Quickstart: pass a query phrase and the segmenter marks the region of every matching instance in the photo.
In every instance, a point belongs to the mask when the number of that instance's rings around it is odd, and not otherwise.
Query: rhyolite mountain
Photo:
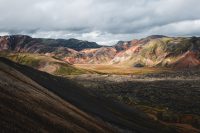
[[[74,39],[65,40],[61,39],[43,39],[33,38],[26,36],[19,35],[17,36],[8,36],[0,37],[0,51],[7,50],[17,52],[24,52],[46,54],[44,55],[52,56],[72,64],[118,64],[127,66],[140,67],[158,67],[183,68],[198,68],[200,65],[200,37],[169,37],[161,35],[153,35],[145,38],[128,41],[119,41],[116,45],[104,47],[92,42],[82,41]]]
[[[9,36],[0,36],[0,48],[1,50],[6,49],[18,52],[34,52],[41,53],[52,52],[60,49],[62,50],[66,48],[69,48],[79,51],[86,48],[97,48],[101,47],[101,46],[94,42],[91,42],[74,39],[72,38],[67,40],[63,39],[51,39],[37,38],[33,38],[29,36],[23,35],[11,35]],[[65,49],[67,50],[69,49]]]
[[[140,67],[144,66],[149,67],[166,67],[182,69],[189,68],[199,68],[200,64],[200,37],[170,37],[158,35],[154,35],[139,40],[125,41],[126,42],[120,41],[116,45],[109,47],[103,47],[96,49],[92,49],[80,51],[79,54],[83,55],[73,56],[73,61],[71,57],[66,57],[65,60],[71,62],[67,58],[71,58],[72,63],[77,63],[108,64],[112,64],[129,66],[136,67]]]

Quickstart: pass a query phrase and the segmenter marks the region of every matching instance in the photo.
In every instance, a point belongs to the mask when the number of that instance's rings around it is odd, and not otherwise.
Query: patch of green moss
[[[161,40],[166,44],[171,43],[169,42],[173,41],[173,38],[167,37],[161,38]]]
[[[53,74],[58,75],[64,75],[62,76],[69,75],[74,75],[83,74],[87,72],[88,71],[84,70],[78,69],[66,63],[62,63],[53,59],[54,58],[44,56],[42,55],[37,54],[23,53],[3,53],[3,51],[0,55],[0,56],[5,57],[13,61],[24,65],[28,65],[29,66],[37,69],[43,66],[41,65],[44,64],[48,63],[50,65],[54,65],[59,66]]]
[[[64,75],[62,76],[69,75],[75,75],[84,74],[85,72],[84,71],[73,67],[66,64],[60,63],[59,62],[59,67],[55,72],[54,74],[59,75]]]
[[[41,60],[39,58],[35,58],[32,56],[31,56],[24,54],[12,54],[14,55],[10,55],[6,58],[8,58],[18,63],[30,66],[36,68],[39,66]]]

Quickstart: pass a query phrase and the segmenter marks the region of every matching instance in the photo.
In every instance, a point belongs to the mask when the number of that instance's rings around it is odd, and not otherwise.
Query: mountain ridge
[[[17,40],[15,45],[11,45],[13,39],[7,39],[0,37],[0,51],[7,50],[13,52],[23,52],[44,54],[48,56],[55,57],[71,64],[110,64],[123,65],[132,67],[136,66],[153,67],[159,67],[182,68],[196,68],[200,66],[200,37],[171,37],[160,35],[153,35],[145,38],[128,41],[120,41],[116,44],[112,46],[101,46],[97,44],[92,42],[82,41],[74,39],[69,39],[66,46],[64,42],[67,40],[59,39],[58,43],[57,40],[53,39],[37,39],[31,38],[27,36],[16,36]],[[186,56],[188,52],[193,53],[197,56],[190,56],[190,61],[185,58],[189,58]],[[180,65],[184,63],[183,67],[175,67]],[[83,46],[81,48],[78,46]],[[28,40],[31,39],[32,41]]]
[[[76,39],[72,38],[68,39],[60,39],[42,38],[33,38],[29,36],[25,35],[10,35],[6,36],[0,36],[1,51],[3,49],[5,49],[19,52],[23,51],[21,52],[45,52],[45,50],[51,50],[51,48],[60,47],[70,48],[75,50],[79,51],[86,48],[97,48],[101,47],[101,46],[94,42],[90,42]],[[40,51],[34,51],[35,49],[33,48],[41,48]],[[40,47],[37,46],[39,45]]]

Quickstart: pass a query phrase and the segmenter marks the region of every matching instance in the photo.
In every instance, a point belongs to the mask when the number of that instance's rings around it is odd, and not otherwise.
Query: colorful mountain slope
[[[113,58],[111,62],[126,65],[133,66],[138,64],[142,64],[143,66],[152,67],[157,67],[155,66],[162,67],[167,67],[180,68],[180,65],[182,69],[183,68],[199,67],[200,53],[200,38],[192,37],[194,38],[175,38],[160,36],[156,38],[154,37],[149,37],[140,40],[134,44],[128,49],[124,51],[120,52]],[[172,65],[175,64],[177,65]]]
[[[196,37],[170,37],[159,35],[154,35],[139,40],[125,41],[119,41],[116,45],[107,47],[98,45],[94,43],[72,39],[66,40],[56,39],[41,39],[33,38],[26,36],[8,36],[0,37],[0,51],[4,51],[6,50],[14,52],[20,52],[37,53],[44,54],[50,56],[55,57],[71,64],[117,64],[134,67],[140,66],[151,67],[159,67],[182,68],[196,68],[200,66],[199,62],[200,58],[200,38]],[[187,54],[192,52],[193,56],[190,56]]]

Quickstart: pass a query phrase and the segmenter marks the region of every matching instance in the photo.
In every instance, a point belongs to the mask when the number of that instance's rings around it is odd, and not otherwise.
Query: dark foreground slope
[[[156,133],[175,132],[174,130],[159,123],[151,120],[144,115],[132,108],[97,97],[82,89],[69,80],[63,78],[50,75],[25,66],[14,63],[4,58],[0,58],[0,115],[0,126],[1,132],[119,132],[123,131],[127,132],[150,133]]]
[[[17,132],[24,133],[31,132],[91,132],[104,132],[108,131],[110,132],[114,132],[114,130],[103,122],[95,119],[77,108],[71,104],[63,100],[57,96],[41,86],[36,83],[32,80],[26,76],[17,71],[11,67],[0,62],[0,76],[1,74],[0,81],[0,132],[6,133]]]

